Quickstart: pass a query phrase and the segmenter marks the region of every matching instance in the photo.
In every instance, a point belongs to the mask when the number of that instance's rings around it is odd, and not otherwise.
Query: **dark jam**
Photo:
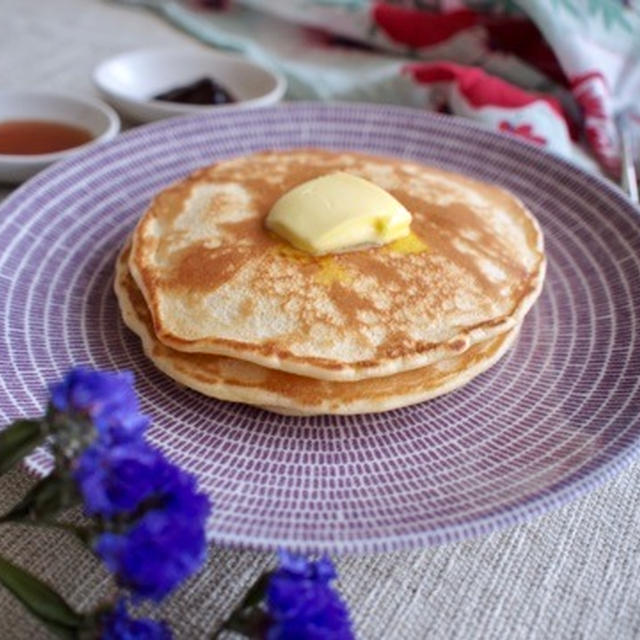
[[[34,120],[11,120],[0,122],[0,154],[27,155],[45,154],[64,150],[84,144],[90,141],[93,137],[91,133],[85,129],[58,122]]]
[[[186,85],[179,86],[154,96],[154,99],[158,100],[184,104],[203,105],[218,105],[232,103],[237,101],[228,90],[210,78],[205,77]]]

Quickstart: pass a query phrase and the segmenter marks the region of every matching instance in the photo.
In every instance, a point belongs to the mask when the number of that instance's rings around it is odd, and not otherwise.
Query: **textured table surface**
[[[337,559],[342,593],[350,605],[359,638],[448,639],[603,638],[640,638],[640,463],[635,463],[618,477],[590,495],[540,519],[482,539],[434,549],[373,556],[348,556]],[[160,45],[200,46],[147,12],[113,6],[96,0],[0,0],[0,86],[4,89],[38,87],[92,94],[90,71],[101,59],[134,47]],[[207,567],[164,605],[160,613],[171,623],[177,638],[202,638],[224,618],[254,579],[274,561],[272,555],[211,548]],[[4,526],[0,534],[0,552],[55,585],[76,608],[89,609],[113,591],[109,577],[96,562],[71,539],[58,533]],[[0,587],[0,638],[35,640],[49,635]],[[16,502],[33,480],[23,472],[16,470],[0,480],[0,511]],[[0,198],[11,191],[0,186]]]

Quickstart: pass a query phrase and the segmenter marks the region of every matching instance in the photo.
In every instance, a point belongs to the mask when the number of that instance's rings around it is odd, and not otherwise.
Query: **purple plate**
[[[638,212],[620,192],[603,181],[511,137],[495,134],[457,119],[386,106],[300,104],[161,122],[136,130],[54,166],[27,183],[0,207],[0,292],[3,336],[0,346],[0,421],[42,412],[48,384],[73,364],[83,363],[102,368],[134,370],[144,410],[155,420],[150,436],[171,458],[196,474],[216,505],[208,532],[214,542],[269,549],[281,545],[303,550],[354,551],[385,550],[446,542],[480,534],[536,516],[583,493],[617,472],[634,457],[640,442],[640,362],[635,352],[640,296],[640,235]],[[155,192],[201,165],[254,150],[299,146],[360,150],[414,159],[495,182],[518,194],[543,223],[550,265],[543,294],[525,321],[517,345],[495,367],[456,392],[413,407],[370,416],[294,418],[281,416],[242,405],[220,402],[178,387],[145,359],[138,340],[120,320],[111,286],[115,255]],[[38,452],[27,462],[32,470],[44,473],[51,464],[45,452]]]

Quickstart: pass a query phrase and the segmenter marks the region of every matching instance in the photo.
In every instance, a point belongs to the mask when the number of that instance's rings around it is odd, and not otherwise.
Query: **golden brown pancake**
[[[127,267],[129,247],[125,247],[118,260],[114,287],[125,323],[141,338],[145,353],[159,369],[177,381],[204,394],[225,400],[248,403],[286,414],[345,414],[379,412],[417,403],[456,389],[487,369],[499,359],[513,342],[517,334],[517,327],[494,338],[474,345],[462,354],[422,368],[411,370],[386,377],[349,382],[325,381],[267,368],[245,361],[216,355],[182,352],[167,346],[156,338],[150,312],[143,297]]]
[[[135,230],[129,268],[149,307],[157,340],[179,351],[222,355],[271,368],[326,380],[358,380],[389,375],[422,367],[464,353],[470,346],[497,336],[517,326],[540,293],[545,269],[542,234],[536,221],[518,199],[500,188],[436,169],[396,159],[310,149],[260,153],[229,160],[201,170],[157,195]],[[339,169],[369,179],[394,195],[412,214],[411,236],[387,246],[320,257],[300,252],[266,230],[263,223],[273,203],[284,193],[304,181]]]

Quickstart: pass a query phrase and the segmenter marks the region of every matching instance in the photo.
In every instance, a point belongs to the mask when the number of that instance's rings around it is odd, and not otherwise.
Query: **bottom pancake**
[[[178,382],[204,394],[218,399],[255,405],[278,413],[300,415],[373,413],[402,407],[431,399],[458,388],[489,368],[505,353],[515,340],[519,327],[473,346],[459,356],[440,361],[434,364],[385,377],[373,378],[350,382],[327,381],[271,369],[245,361],[222,356],[177,351],[163,344],[156,337],[151,316],[143,296],[129,272],[127,264],[129,251],[128,244],[118,258],[114,287],[124,321],[141,339],[145,355],[163,372]]]

